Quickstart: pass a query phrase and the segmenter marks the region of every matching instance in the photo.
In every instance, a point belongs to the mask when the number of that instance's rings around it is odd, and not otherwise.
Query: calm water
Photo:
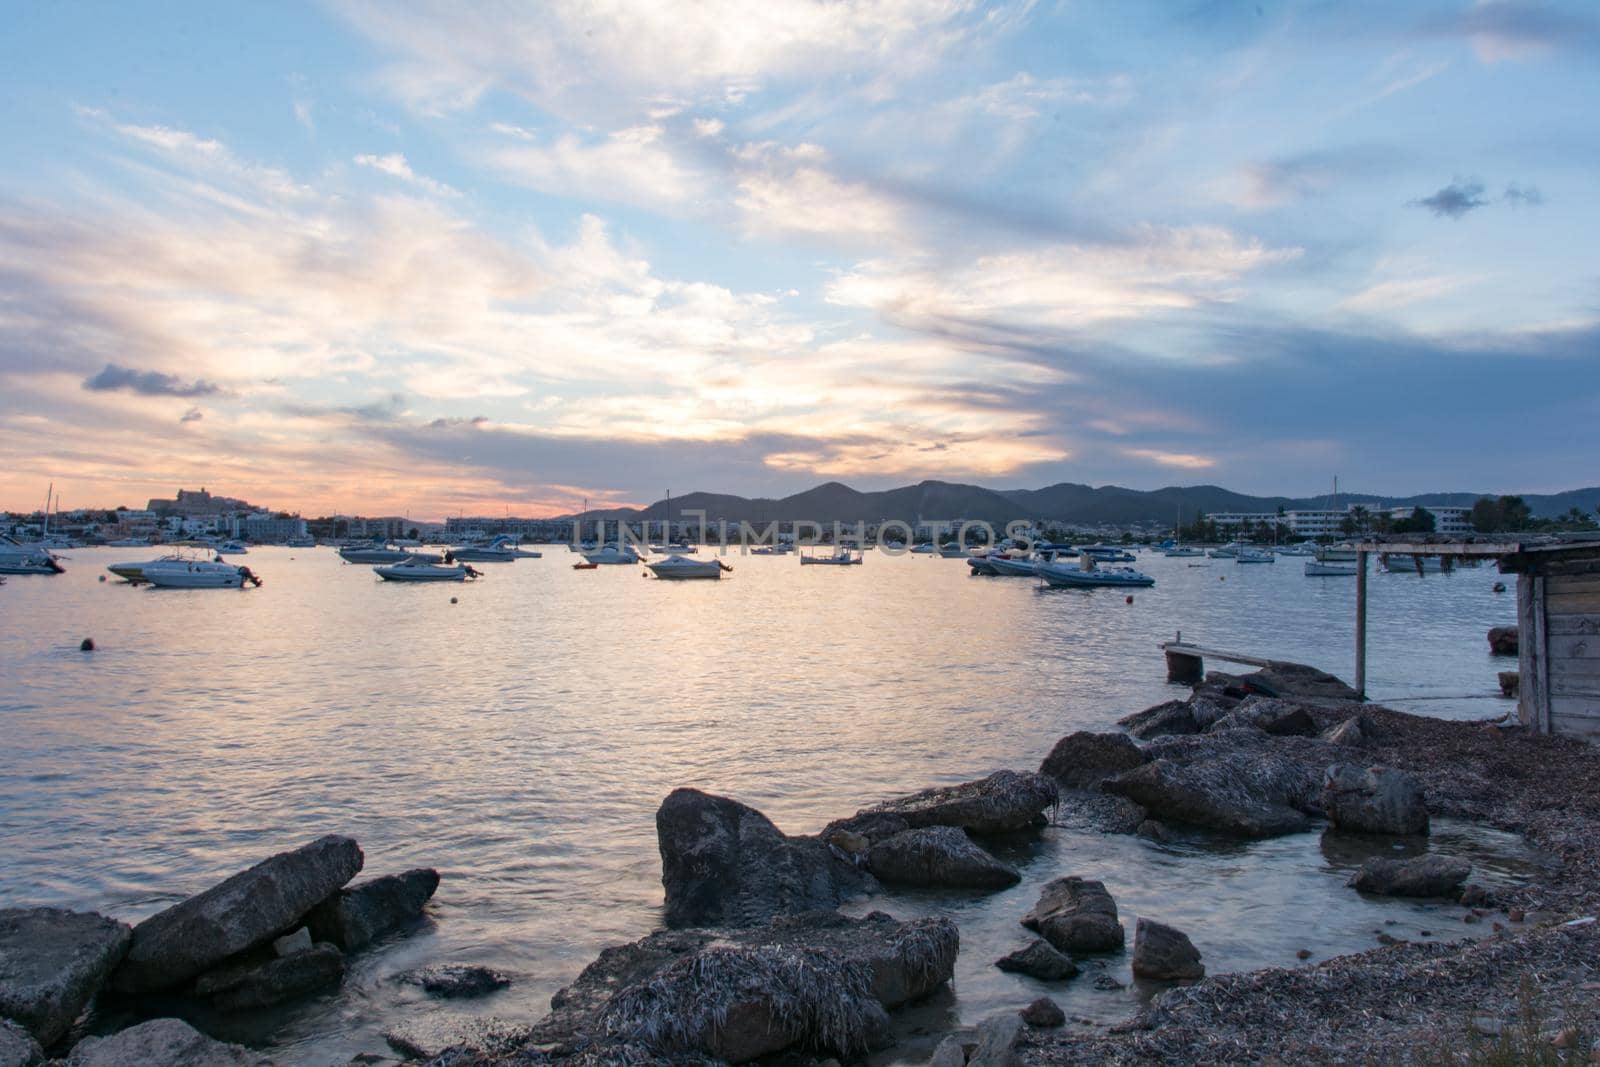
[[[130,549],[74,549],[61,577],[10,577],[0,599],[0,903],[93,908],[133,922],[267,855],[331,831],[355,835],[367,853],[366,875],[431,864],[445,876],[427,927],[356,958],[341,992],[284,1014],[260,1015],[233,1036],[275,1045],[287,1062],[320,1064],[383,1049],[384,1024],[435,1007],[389,978],[426,962],[486,962],[518,976],[511,990],[455,1010],[531,1020],[603,945],[634,939],[658,926],[661,892],[652,813],[669,790],[685,784],[739,797],[799,833],[892,794],[971,779],[1001,767],[1034,768],[1057,738],[1171,697],[1156,644],[1173,636],[1311,663],[1350,676],[1354,579],[1305,579],[1298,559],[1260,566],[1140,556],[1159,584],[1125,604],[1123,591],[1042,590],[1030,579],[973,578],[962,561],[870,553],[860,568],[802,568],[793,557],[735,558],[732,578],[719,583],[644,581],[637,566],[576,572],[564,547],[537,559],[480,566],[489,576],[475,585],[390,585],[325,549],[255,549],[245,560],[267,583],[253,591],[150,591],[98,579],[107,563],[149,555]],[[1460,936],[1462,923],[1414,904],[1364,902],[1341,884],[1360,856],[1311,834],[1224,849],[1202,842],[1168,845],[1052,829],[1010,857],[1024,864],[1024,885],[988,897],[889,894],[868,904],[899,915],[948,913],[963,927],[956,992],[925,1007],[914,1021],[938,1028],[1037,996],[1032,981],[998,973],[989,963],[1026,940],[1017,922],[1045,881],[1070,872],[1104,878],[1125,914],[1169,919],[1190,932],[1213,971],[1292,963],[1298,947],[1325,956],[1372,945],[1374,928]],[[1451,718],[1503,714],[1484,631],[1515,620],[1514,595],[1492,593],[1493,567],[1442,575],[1373,575],[1368,690],[1385,702]],[[1533,858],[1506,836],[1446,824],[1434,845],[1472,853],[1494,877],[1515,877]],[[1121,1019],[1141,992],[1098,993],[1086,979],[1052,990],[1071,1015]],[[1126,982],[1125,957],[1108,964]]]

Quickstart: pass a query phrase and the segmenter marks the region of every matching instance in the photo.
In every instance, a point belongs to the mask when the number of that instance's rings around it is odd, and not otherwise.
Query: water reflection
[[[682,784],[737,796],[799,833],[891,794],[971,779],[1003,766],[1034,768],[1056,739],[1169,697],[1156,644],[1174,633],[1350,672],[1353,585],[1304,579],[1296,565],[1188,567],[1183,559],[1140,558],[1159,583],[1127,604],[1118,590],[1040,592],[1030,580],[972,578],[961,560],[870,554],[861,568],[801,568],[792,557],[746,557],[723,583],[656,583],[629,566],[577,573],[563,552],[488,568],[486,580],[463,588],[389,584],[323,550],[252,550],[263,589],[149,593],[95,579],[129,550],[81,550],[61,577],[12,579],[0,594],[0,880],[7,902],[97,908],[133,921],[262,857],[329,831],[359,838],[372,875],[428,864],[444,872],[431,926],[356,958],[341,994],[259,1024],[315,1063],[383,1048],[379,1031],[415,995],[390,980],[399,970],[437,960],[487,963],[520,976],[514,987],[466,1010],[529,1018],[604,945],[640,937],[659,922],[660,884],[652,815],[662,796]],[[1392,917],[1413,906],[1363,902],[1342,885],[1349,868],[1311,834],[1235,847],[1181,839],[1169,845],[1057,830],[1002,847],[1026,874],[1021,887],[973,899],[896,894],[872,904],[900,915],[945,908],[963,925],[955,1011],[968,1020],[1026,993],[989,964],[1025,939],[1017,922],[1045,880],[1070,872],[1105,879],[1127,915],[1149,914],[1190,931],[1212,970],[1290,962],[1301,946],[1322,954],[1370,945],[1373,907]],[[1415,705],[1437,715],[1488,715],[1510,705],[1477,697],[1497,689],[1483,632],[1514,617],[1514,602],[1489,591],[1496,574],[1486,569],[1447,576],[1373,576],[1370,684],[1376,696],[1455,697]],[[1110,1021],[1127,1014],[1129,994],[1097,992],[1080,978],[1068,1013]],[[76,651],[92,635],[100,651]]]

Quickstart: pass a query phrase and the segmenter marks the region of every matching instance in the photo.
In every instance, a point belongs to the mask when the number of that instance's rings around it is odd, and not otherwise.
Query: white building
[[[250,541],[265,543],[281,543],[307,536],[307,528],[304,519],[297,517],[280,519],[264,513],[259,513],[246,516],[241,523],[243,536]]]
[[[1212,522],[1221,530],[1236,530],[1246,525],[1257,526],[1264,524],[1271,526],[1286,520],[1276,512],[1267,513],[1209,513],[1204,517]]]
[[[1422,509],[1433,515],[1435,522],[1435,532],[1441,534],[1460,535],[1472,532],[1471,509],[1463,507],[1426,506]],[[1411,518],[1414,508],[1409,506],[1400,506],[1389,509],[1389,515],[1394,520],[1405,520]]]

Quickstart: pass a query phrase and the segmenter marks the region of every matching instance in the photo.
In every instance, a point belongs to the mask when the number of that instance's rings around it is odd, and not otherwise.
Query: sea
[[[574,570],[578,556],[558,544],[517,562],[475,564],[486,576],[472,584],[389,584],[328,548],[253,547],[243,558],[264,584],[247,590],[154,590],[117,581],[106,565],[153,553],[111,548],[68,549],[64,575],[11,577],[0,591],[0,905],[91,909],[134,923],[269,855],[331,832],[355,836],[367,855],[363,877],[430,865],[443,879],[424,922],[353,957],[340,989],[296,1005],[206,1022],[216,1035],[267,1049],[285,1064],[343,1064],[359,1053],[387,1053],[383,1032],[404,1020],[480,1015],[531,1022],[601,949],[660,929],[662,892],[653,813],[672,788],[690,785],[754,805],[789,833],[806,833],[885,798],[1006,768],[1035,769],[1057,739],[1184,693],[1166,682],[1160,642],[1173,639],[1315,665],[1349,679],[1354,665],[1354,578],[1306,578],[1296,557],[1258,565],[1140,553],[1136,565],[1157,579],[1150,589],[1049,590],[1033,579],[973,576],[962,559],[868,551],[861,567],[801,567],[796,556],[730,556],[723,581],[664,582],[637,565]],[[1104,880],[1130,932],[1138,915],[1186,930],[1212,973],[1310,962],[1374,946],[1376,935],[1442,939],[1482,931],[1430,903],[1362,898],[1343,883],[1365,856],[1390,846],[1315,832],[1245,844],[1192,837],[1166,843],[1052,827],[1004,852],[1025,876],[1001,893],[885,892],[850,909],[954,918],[962,946],[952,987],[899,1019],[906,1042],[883,1062],[921,1062],[933,1035],[1049,993],[1084,1030],[1123,1020],[1156,990],[1131,978],[1126,954],[1089,962],[1086,975],[1058,987],[998,971],[992,962],[1030,939],[1018,923],[1049,879],[1071,874]],[[1515,709],[1499,692],[1485,631],[1515,621],[1515,599],[1491,564],[1447,574],[1371,574],[1367,691],[1385,705],[1452,719],[1498,718]],[[1516,837],[1440,820],[1430,847],[1473,858],[1479,882],[1515,881],[1545,862]],[[395,976],[435,962],[487,964],[512,976],[512,986],[479,1001],[437,1003]],[[1095,988],[1102,971],[1126,988]],[[128,1020],[90,1018],[91,1031]]]

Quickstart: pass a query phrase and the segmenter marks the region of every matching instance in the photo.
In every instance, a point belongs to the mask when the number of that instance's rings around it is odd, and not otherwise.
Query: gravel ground
[[[1359,759],[1409,770],[1422,779],[1431,813],[1466,818],[1522,835],[1560,860],[1539,882],[1497,892],[1492,903],[1526,917],[1475,943],[1401,943],[1308,966],[1215,976],[1162,995],[1148,1012],[1106,1034],[1029,1032],[1021,1056],[1029,1064],[1401,1064],[1590,1062],[1592,1040],[1600,1033],[1600,923],[1581,921],[1600,912],[1600,753],[1584,742],[1534,736],[1521,729],[1432,719],[1372,706],[1345,705],[1313,709],[1320,726],[1330,725],[1360,711],[1373,727]]]

